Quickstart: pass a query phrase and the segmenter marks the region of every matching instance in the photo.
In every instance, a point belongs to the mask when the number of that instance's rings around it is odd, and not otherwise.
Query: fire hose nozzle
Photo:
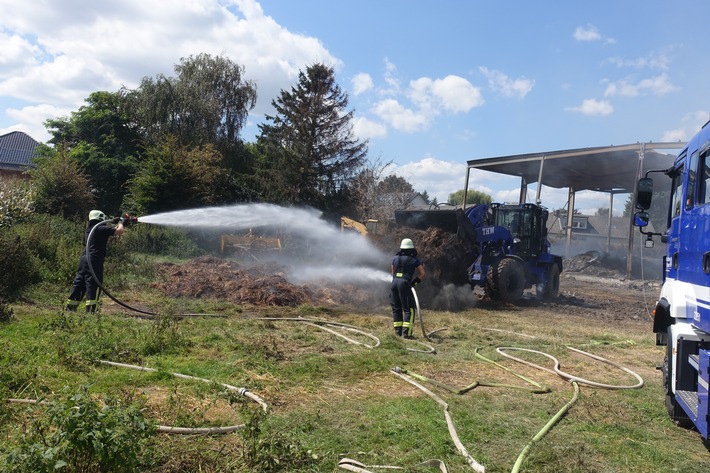
[[[131,214],[127,213],[122,217],[124,221],[124,224],[134,224],[138,223],[138,217],[134,215],[129,215]]]

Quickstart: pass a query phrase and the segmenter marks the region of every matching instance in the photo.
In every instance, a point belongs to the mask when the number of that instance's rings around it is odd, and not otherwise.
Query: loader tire
[[[560,284],[560,271],[557,264],[552,264],[548,270],[547,281],[536,285],[536,293],[539,298],[546,300],[554,299],[558,297]]]
[[[525,269],[523,265],[519,260],[510,258],[505,258],[495,265],[492,281],[495,287],[495,291],[499,300],[513,303],[521,299],[525,286]]]

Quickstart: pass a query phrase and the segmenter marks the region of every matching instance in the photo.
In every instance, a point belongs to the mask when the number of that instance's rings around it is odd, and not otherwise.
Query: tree
[[[144,138],[151,144],[159,143],[168,135],[175,137],[180,146],[195,146],[211,144],[224,153],[240,141],[239,134],[245,123],[249,112],[255,105],[257,96],[255,83],[243,79],[244,69],[226,57],[200,54],[184,58],[174,69],[177,77],[166,77],[161,74],[154,79],[145,76],[137,90],[122,89],[121,92],[134,119],[144,134]]]
[[[484,192],[476,190],[470,190],[467,192],[466,203],[467,205],[476,204],[490,204],[492,201],[492,197],[488,194]],[[456,191],[449,195],[447,203],[454,205],[460,206],[462,204],[464,191],[463,189]]]
[[[359,142],[353,137],[352,126],[353,111],[347,111],[348,97],[336,83],[333,69],[322,64],[314,64],[299,73],[298,84],[288,92],[282,90],[280,96],[271,102],[277,113],[273,116],[266,116],[267,123],[261,124],[258,142],[264,151],[265,161],[261,161],[261,174],[264,192],[270,199],[284,203],[310,205],[320,209],[333,211],[342,206],[347,186],[362,165],[367,152],[367,142]]]
[[[598,208],[596,212],[596,216],[604,217],[608,217],[610,209],[608,208]]]
[[[44,125],[52,136],[48,143],[63,147],[61,152],[76,162],[88,176],[96,198],[95,205],[107,212],[118,211],[122,202],[124,185],[134,171],[142,144],[137,128],[133,125],[123,106],[121,97],[118,93],[102,92],[94,92],[85,100],[86,104],[68,117],[47,120]]]
[[[34,192],[35,212],[61,216],[65,218],[83,219],[95,204],[95,199],[90,190],[90,180],[84,173],[76,160],[69,155],[63,146],[56,149],[45,146],[38,151],[39,157],[35,159],[36,167],[28,172],[30,176]]]
[[[223,172],[222,156],[211,144],[195,148],[181,147],[175,138],[166,137],[163,141],[147,149],[146,155],[134,177],[129,182],[129,201],[132,211],[143,213],[153,213],[218,204],[224,200],[223,192],[226,177]]]

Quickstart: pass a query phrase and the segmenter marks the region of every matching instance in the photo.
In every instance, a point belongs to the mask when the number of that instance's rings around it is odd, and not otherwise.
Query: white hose
[[[408,376],[404,375],[401,370],[391,369],[391,372],[418,388],[437,402],[443,408],[449,432],[452,439],[459,452],[463,455],[473,470],[479,473],[485,473],[485,467],[476,461],[468,452],[460,440],[457,433],[451,416],[449,412],[449,407],[446,402],[434,393],[419,383],[415,381]]]
[[[500,354],[508,358],[535,368],[543,370],[553,374],[556,374],[569,381],[576,381],[580,383],[595,387],[607,389],[634,389],[642,387],[644,383],[643,379],[636,373],[629,369],[609,360],[569,346],[567,348],[573,351],[618,368],[635,377],[639,381],[634,385],[613,385],[596,382],[572,375],[561,370],[559,360],[550,354],[536,350],[523,348],[509,347],[499,347],[495,350]],[[553,370],[505,353],[506,350],[513,351],[522,351],[539,354],[551,359],[554,363]]]
[[[242,429],[246,424],[233,425],[221,427],[199,428],[191,428],[157,425],[156,431],[163,433],[186,434],[208,434],[227,433]],[[226,384],[217,382],[203,378],[196,377],[179,373],[170,373],[172,376],[183,379],[200,381],[207,383],[216,383],[228,390],[250,398],[259,404],[266,413],[268,405],[258,396],[250,392],[245,388],[240,388]],[[112,366],[126,368],[140,371],[157,372],[158,370],[146,367],[114,362],[103,360],[98,360],[98,362]]]

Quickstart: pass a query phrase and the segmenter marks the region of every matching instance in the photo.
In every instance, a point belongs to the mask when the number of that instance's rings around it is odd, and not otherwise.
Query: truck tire
[[[525,269],[523,265],[519,260],[511,258],[505,258],[496,265],[494,265],[494,271],[492,279],[498,299],[505,302],[517,302],[522,296],[525,286]]]
[[[674,376],[673,368],[671,364],[671,332],[669,327],[668,332],[666,353],[662,367],[662,380],[665,393],[665,402],[667,411],[669,416],[674,423],[680,427],[691,429],[694,425],[683,409],[677,404],[672,388],[671,380]]]
[[[548,270],[547,281],[543,283],[538,283],[536,286],[536,293],[539,298],[546,300],[554,299],[558,297],[560,284],[560,273],[559,266],[553,263]]]

